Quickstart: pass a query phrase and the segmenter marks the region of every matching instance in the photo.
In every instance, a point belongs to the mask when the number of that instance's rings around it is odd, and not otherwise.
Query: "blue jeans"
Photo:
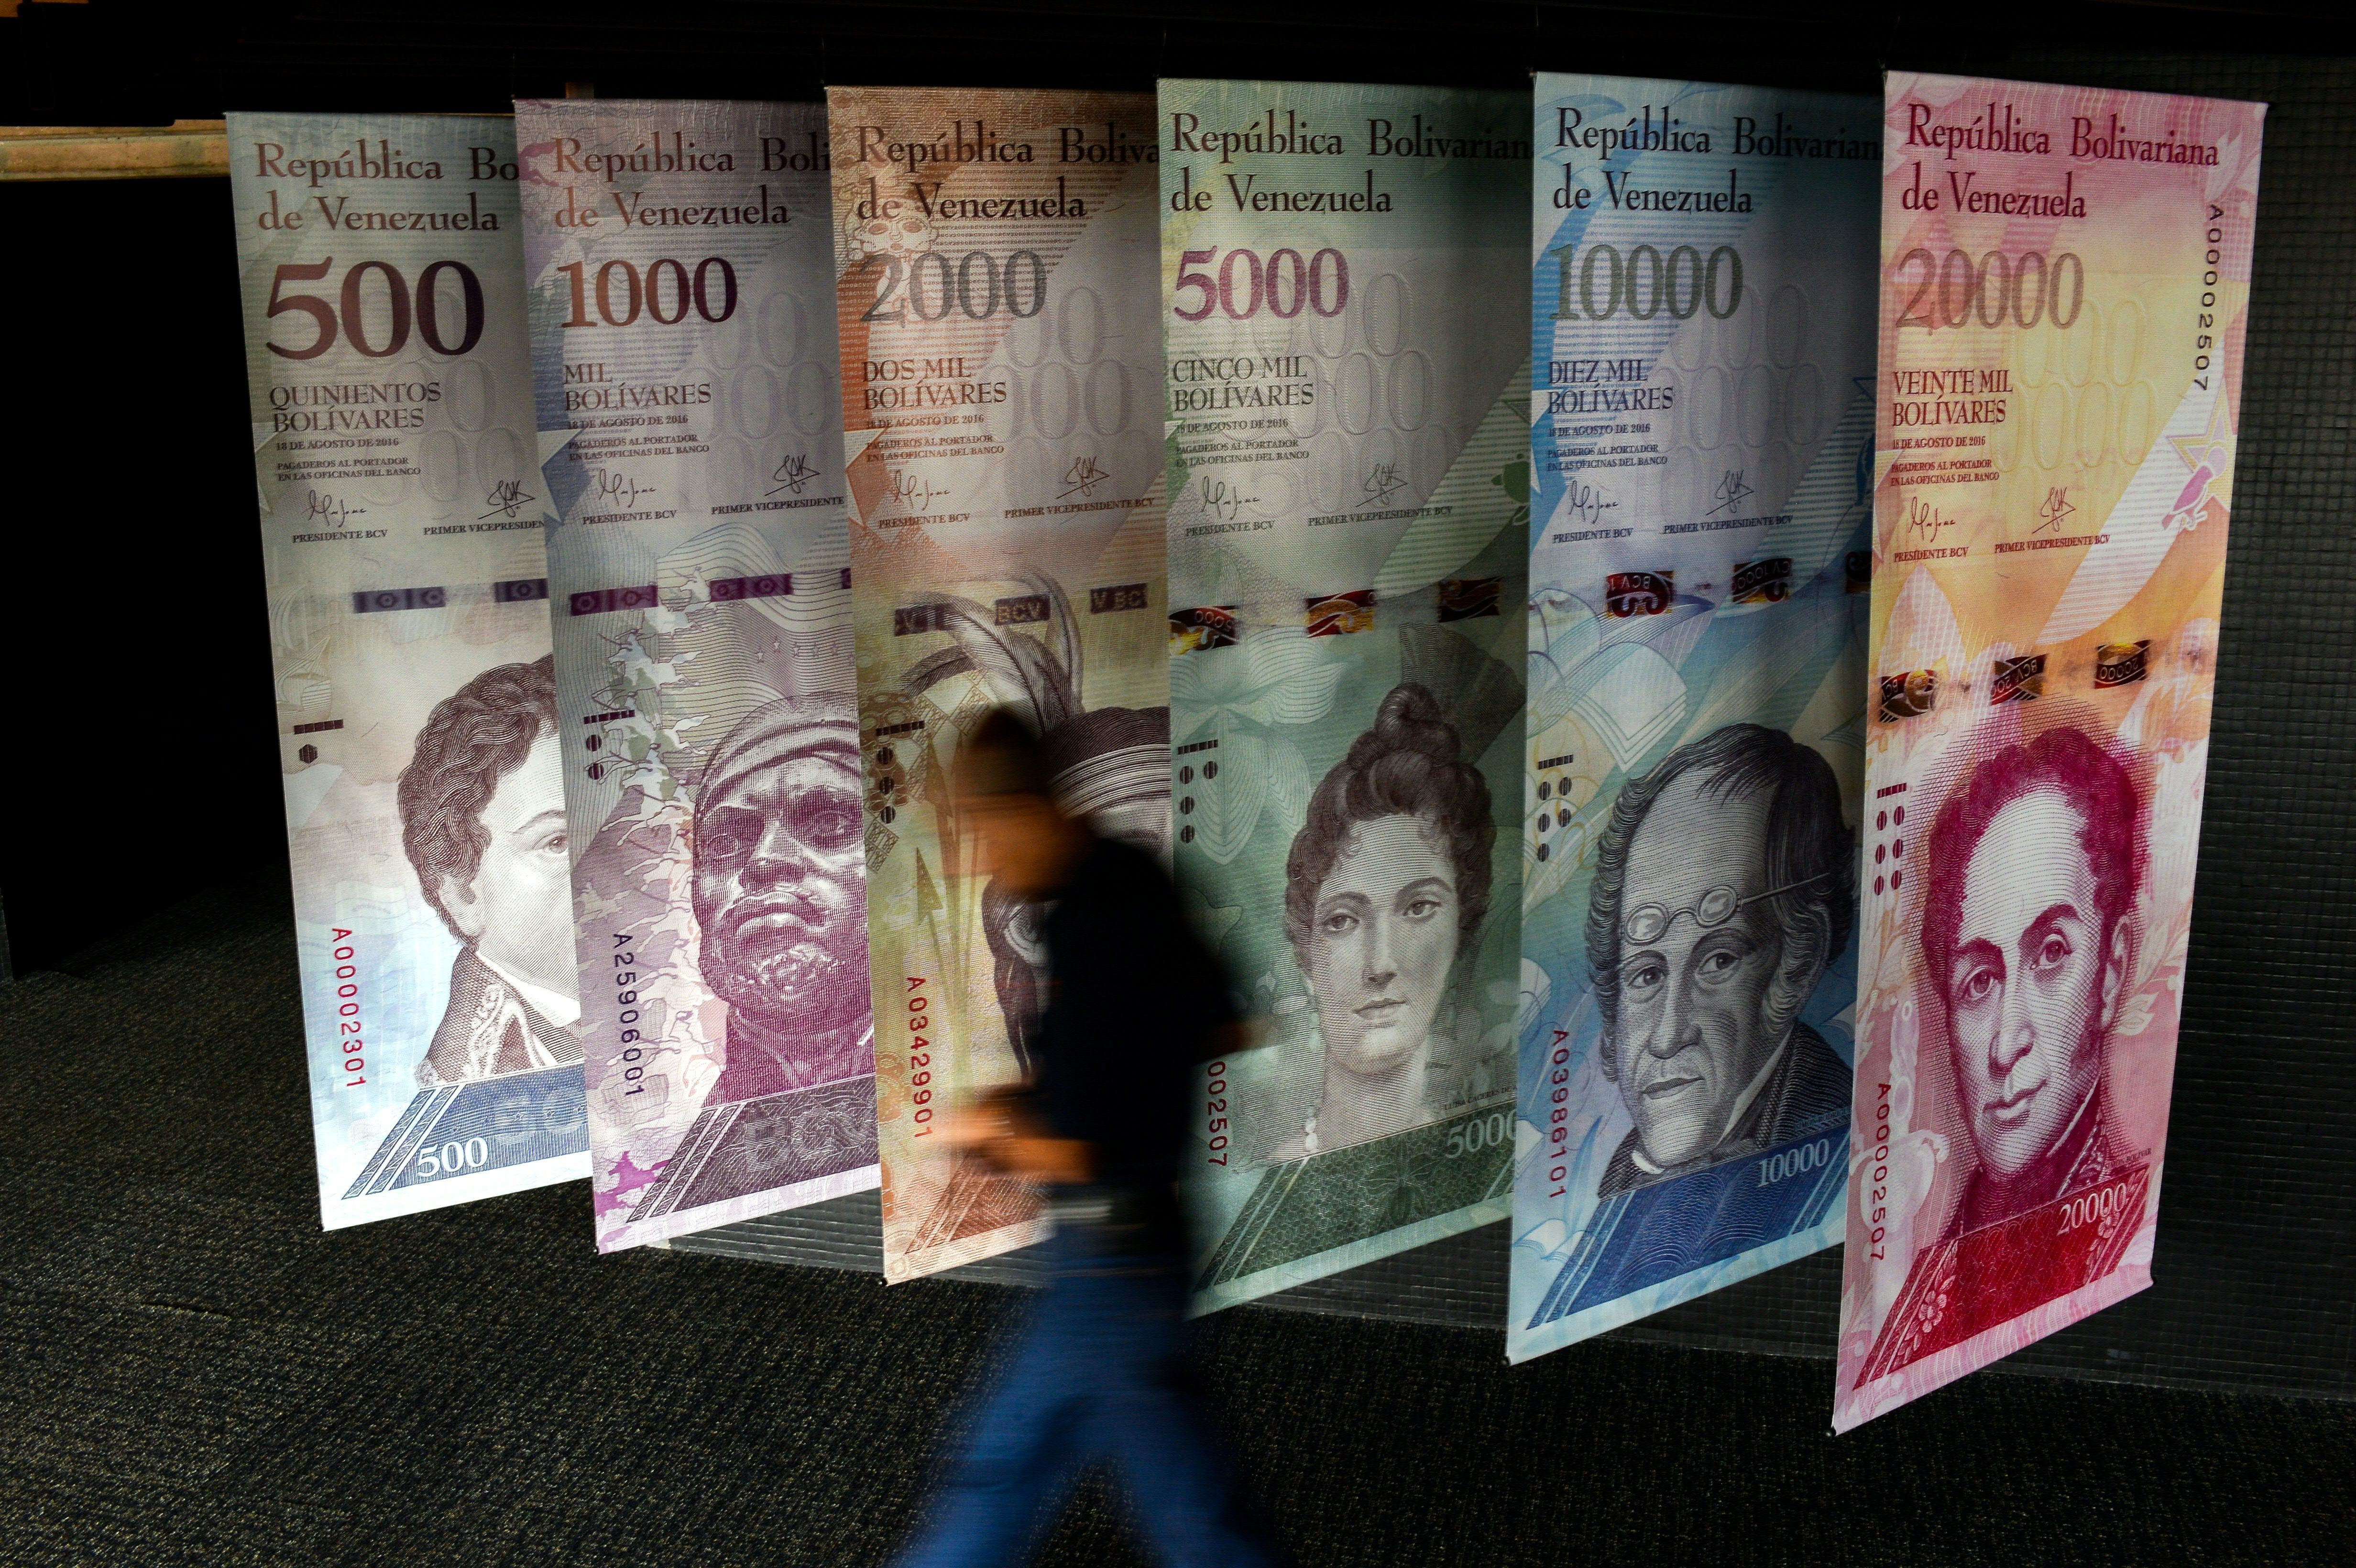
[[[1177,1257],[1109,1254],[1088,1225],[1058,1231],[1053,1275],[1000,1383],[981,1407],[926,1523],[897,1560],[897,1568],[999,1568],[1023,1561],[1052,1521],[1042,1516],[1087,1463],[1105,1459],[1119,1467],[1146,1535],[1171,1568],[1273,1568],[1280,1559],[1241,1518],[1230,1462],[1185,1384],[1185,1278]]]

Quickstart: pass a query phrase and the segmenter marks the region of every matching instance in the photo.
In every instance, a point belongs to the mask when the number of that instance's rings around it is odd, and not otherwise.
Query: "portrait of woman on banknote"
[[[1372,724],[1319,784],[1286,859],[1285,928],[1313,999],[1323,1052],[1322,1086],[1301,1128],[1269,1152],[1279,1161],[1377,1139],[1431,1121],[1445,1113],[1435,1077],[1450,1066],[1447,1040],[1459,955],[1473,950],[1489,905],[1494,824],[1488,784],[1478,768],[1462,760],[1458,733],[1426,688],[1403,681],[1384,697]]]

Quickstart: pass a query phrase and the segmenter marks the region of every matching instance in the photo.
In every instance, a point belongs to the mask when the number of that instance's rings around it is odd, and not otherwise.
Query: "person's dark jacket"
[[[1194,1101],[1194,1070],[1217,1049],[1216,1032],[1236,1019],[1223,972],[1184,916],[1169,879],[1152,855],[1125,843],[1102,838],[1092,843],[1055,901],[1043,927],[1049,972],[1030,1099],[1050,1136],[1092,1145],[1096,1180],[1106,1186],[1168,1191],[1178,1179]]]

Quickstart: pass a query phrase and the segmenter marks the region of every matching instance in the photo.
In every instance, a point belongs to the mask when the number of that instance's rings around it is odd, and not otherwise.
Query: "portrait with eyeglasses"
[[[1683,745],[1619,793],[1598,848],[1585,930],[1588,961],[1603,1028],[1598,1058],[1634,1123],[1607,1164],[1597,1191],[1607,1198],[1779,1147],[1847,1124],[1852,1071],[1801,1013],[1847,943],[1855,906],[1853,842],[1833,767],[1816,752],[1768,727],[1736,723]]]

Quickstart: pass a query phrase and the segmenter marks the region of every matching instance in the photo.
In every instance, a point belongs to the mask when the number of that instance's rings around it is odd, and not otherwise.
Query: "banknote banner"
[[[511,123],[504,117],[245,114],[228,121],[248,377],[323,1221],[334,1228],[586,1175],[587,1162],[555,680],[552,672]]]
[[[1856,1089],[1835,1426],[1846,1431],[2148,1285],[2195,872],[2228,525],[2264,107],[2258,104],[1895,73],[1887,80],[1881,227],[1874,560]]]
[[[865,900],[824,112],[818,104],[556,101],[517,103],[524,239],[575,918],[596,1242],[608,1252],[874,1186],[872,1015],[867,1002]]]
[[[1505,1217],[1509,1197],[1518,924],[1519,652],[1509,608],[1523,597],[1527,350],[1510,301],[1523,286],[1530,144],[1526,92],[1169,80],[1161,84],[1162,325],[1165,341],[1175,868],[1183,895],[1260,1029],[1258,1045],[1202,1070],[1191,1147],[1196,1308],[1211,1311]]]
[[[1522,997],[1508,1355],[1521,1360],[1684,1301],[1840,1241],[1856,990],[1854,846],[1862,785],[1872,380],[1878,102],[1867,98],[1619,78],[1540,74],[1536,81],[1532,256],[1533,406],[1525,787],[1517,829],[1523,894]]]
[[[945,786],[959,742],[993,707],[1006,706],[1040,731],[1063,804],[1104,831],[1166,852],[1170,791],[1162,457],[1152,417],[1162,350],[1156,315],[1154,139],[1151,97],[1106,92],[830,89],[836,266],[865,821],[885,1277],[902,1281],[1031,1243],[1045,1233],[1036,1192],[942,1151],[939,1117],[979,1089],[1023,1076],[1045,981],[1038,906],[1012,897],[975,867],[975,844]]]

